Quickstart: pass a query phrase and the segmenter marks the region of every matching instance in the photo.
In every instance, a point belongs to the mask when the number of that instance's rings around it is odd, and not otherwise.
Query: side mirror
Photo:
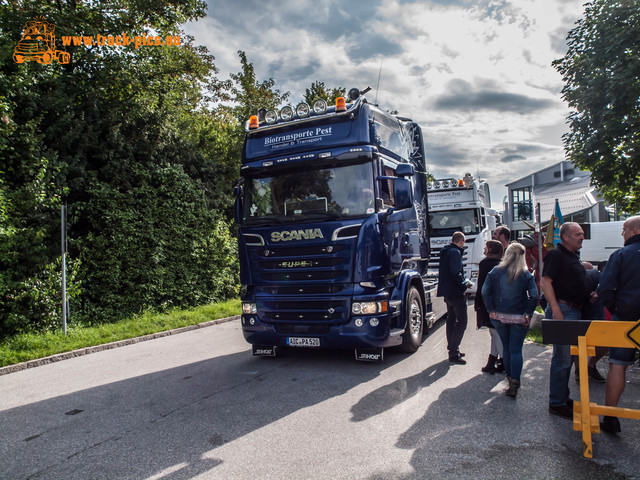
[[[395,210],[401,210],[413,207],[413,191],[412,186],[410,180],[403,178],[396,178],[394,182],[394,190],[395,206]]]
[[[404,177],[413,176],[415,172],[414,166],[412,164],[408,163],[402,163],[397,166],[396,169],[395,173],[397,177]]]
[[[242,205],[243,189],[243,185],[236,185],[234,188],[234,193],[236,198],[235,203],[235,218],[238,225],[241,223],[243,206]]]

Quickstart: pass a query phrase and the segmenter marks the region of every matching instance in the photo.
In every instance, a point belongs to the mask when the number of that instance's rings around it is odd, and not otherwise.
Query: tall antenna
[[[374,105],[378,105],[377,100],[379,88],[381,75],[382,67],[382,63],[383,61],[381,57],[381,59],[379,73],[376,90],[376,96],[374,101]]]

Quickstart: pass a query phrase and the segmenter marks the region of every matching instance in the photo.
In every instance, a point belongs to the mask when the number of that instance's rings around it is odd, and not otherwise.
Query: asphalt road
[[[351,351],[290,351],[276,358],[254,358],[242,335],[238,320],[0,376],[0,479],[21,479],[397,479],[446,478],[467,479],[537,478],[606,479],[640,478],[640,422],[622,418],[622,432],[617,438],[604,433],[594,435],[594,460],[582,458],[581,434],[572,430],[571,422],[548,414],[547,408],[550,349],[534,344],[525,345],[525,367],[521,390],[516,400],[505,396],[505,377],[480,373],[489,351],[489,334],[475,329],[475,318],[470,308],[470,324],[462,344],[468,360],[466,367],[447,362],[443,324],[438,322],[415,355],[386,352],[384,363],[356,363]],[[640,408],[640,372],[634,371],[623,397],[622,406]],[[604,385],[591,386],[592,400],[603,404]],[[577,398],[577,385],[572,380],[570,386]]]

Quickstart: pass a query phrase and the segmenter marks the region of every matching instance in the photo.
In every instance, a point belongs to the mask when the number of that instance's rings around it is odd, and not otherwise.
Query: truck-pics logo
[[[63,64],[68,64],[70,60],[70,53],[56,49],[54,30],[56,26],[42,17],[37,17],[35,20],[26,22],[22,36],[18,44],[15,48],[13,58],[16,63],[22,63],[26,61],[36,61],[42,64],[50,64],[54,59]]]

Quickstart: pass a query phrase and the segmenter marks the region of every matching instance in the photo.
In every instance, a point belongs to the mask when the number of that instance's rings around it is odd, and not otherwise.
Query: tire
[[[406,320],[405,330],[403,336],[403,341],[400,350],[409,353],[415,352],[421,344],[423,335],[424,323],[424,307],[418,291],[415,287],[411,287],[407,293],[404,312]]]

